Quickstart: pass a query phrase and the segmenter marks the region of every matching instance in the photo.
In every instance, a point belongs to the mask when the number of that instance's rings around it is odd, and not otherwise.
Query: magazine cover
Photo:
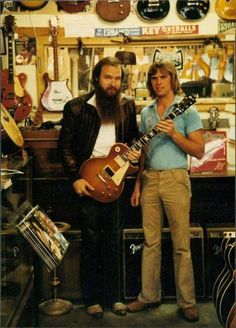
[[[204,133],[205,141],[205,154],[202,159],[199,160],[191,156],[190,163],[190,173],[201,172],[225,172],[227,169],[227,136],[226,131],[207,131]]]
[[[61,261],[69,245],[69,243],[58,229],[56,225],[53,222],[42,209],[38,205],[34,207],[28,202],[26,200],[19,208],[19,209],[10,216],[9,221],[22,235],[30,244],[34,250],[40,257],[46,265],[48,270],[50,271],[56,267]]]

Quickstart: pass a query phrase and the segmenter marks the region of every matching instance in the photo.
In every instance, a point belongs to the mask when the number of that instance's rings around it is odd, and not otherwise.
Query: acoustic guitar
[[[139,150],[159,133],[158,127],[155,127],[143,136],[129,148],[129,147],[122,143],[117,143],[112,146],[108,156],[88,159],[80,166],[80,176],[91,184],[96,189],[91,192],[91,196],[96,200],[105,203],[111,202],[117,199],[122,193],[124,186],[124,180],[127,175],[135,173],[138,169],[138,167],[131,164],[128,159],[128,154],[133,150]],[[175,105],[173,111],[165,119],[173,119],[184,112],[191,105],[197,101],[194,95],[187,95],[180,103]]]
[[[236,1],[232,0],[216,0],[215,7],[216,12],[220,18],[227,20],[236,20]]]
[[[58,26],[54,26],[50,19],[50,33],[52,37],[53,54],[54,72],[54,80],[50,79],[47,73],[45,75],[47,86],[41,98],[41,103],[44,108],[49,111],[63,111],[65,103],[73,98],[72,94],[68,87],[68,79],[63,80],[59,80],[58,54],[57,38],[58,32]]]
[[[86,8],[90,3],[90,1],[88,0],[79,1],[75,0],[59,1],[61,0],[57,1],[59,0],[56,1],[59,8],[67,12],[72,13],[77,13],[85,10]]]
[[[27,118],[32,108],[32,101],[30,96],[24,88],[27,78],[26,73],[21,73],[16,76],[14,74],[13,50],[14,40],[14,34],[15,18],[11,15],[7,15],[4,22],[5,29],[8,35],[8,69],[4,69],[2,72],[2,98],[1,100],[3,105],[9,112],[16,122],[19,122]]]
[[[130,0],[98,0],[96,4],[96,11],[99,16],[106,21],[113,22],[118,22],[123,20],[129,15],[131,8]]]
[[[151,0],[139,0],[137,3],[137,12],[138,14],[142,19],[151,21],[152,20],[158,20],[162,19],[168,15],[170,8],[170,4],[169,0],[159,0],[155,1]]]
[[[38,10],[44,7],[48,2],[49,1],[43,0],[32,0],[34,1],[27,0],[29,1],[25,0],[20,0],[19,2],[22,7],[26,9],[33,10]]]
[[[2,154],[7,155],[13,154],[17,152],[22,148],[24,144],[24,140],[20,130],[19,129],[16,123],[9,113],[4,107],[1,103],[1,124],[0,122],[1,128],[1,150]]]
[[[198,20],[204,18],[208,12],[210,7],[210,1],[208,0],[177,0],[176,5],[176,9],[179,16],[181,18],[185,20]]]

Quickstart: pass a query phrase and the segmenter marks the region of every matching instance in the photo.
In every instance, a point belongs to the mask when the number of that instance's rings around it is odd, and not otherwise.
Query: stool
[[[50,283],[52,287],[53,297],[52,299],[43,302],[39,304],[39,310],[43,313],[49,315],[62,315],[67,313],[71,311],[73,307],[71,302],[70,302],[66,300],[57,298],[57,288],[61,283],[61,282],[58,276],[57,278],[57,272],[55,267],[53,270],[53,275]],[[66,223],[62,222],[54,222],[60,232],[64,232],[70,229],[70,225]]]

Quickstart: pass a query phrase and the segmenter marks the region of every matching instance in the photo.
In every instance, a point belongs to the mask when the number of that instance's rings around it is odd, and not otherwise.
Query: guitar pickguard
[[[116,184],[114,185],[119,186],[123,180],[126,173],[129,167],[129,162],[126,162],[125,165],[124,165],[118,169],[114,175],[113,174],[112,181]]]

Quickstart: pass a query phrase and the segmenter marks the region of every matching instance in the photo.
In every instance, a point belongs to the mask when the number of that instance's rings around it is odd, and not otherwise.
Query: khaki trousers
[[[161,232],[163,217],[163,210],[165,210],[169,225],[173,246],[173,255],[175,279],[177,303],[180,308],[186,308],[195,304],[195,292],[193,272],[190,245],[189,214],[190,210],[191,188],[189,176],[187,171],[183,169],[179,169],[159,171],[148,169],[143,172],[142,181],[142,190],[141,203],[145,241],[142,256],[142,290],[138,298],[141,302],[148,303],[155,302],[161,300],[161,279],[160,275],[161,271]]]

